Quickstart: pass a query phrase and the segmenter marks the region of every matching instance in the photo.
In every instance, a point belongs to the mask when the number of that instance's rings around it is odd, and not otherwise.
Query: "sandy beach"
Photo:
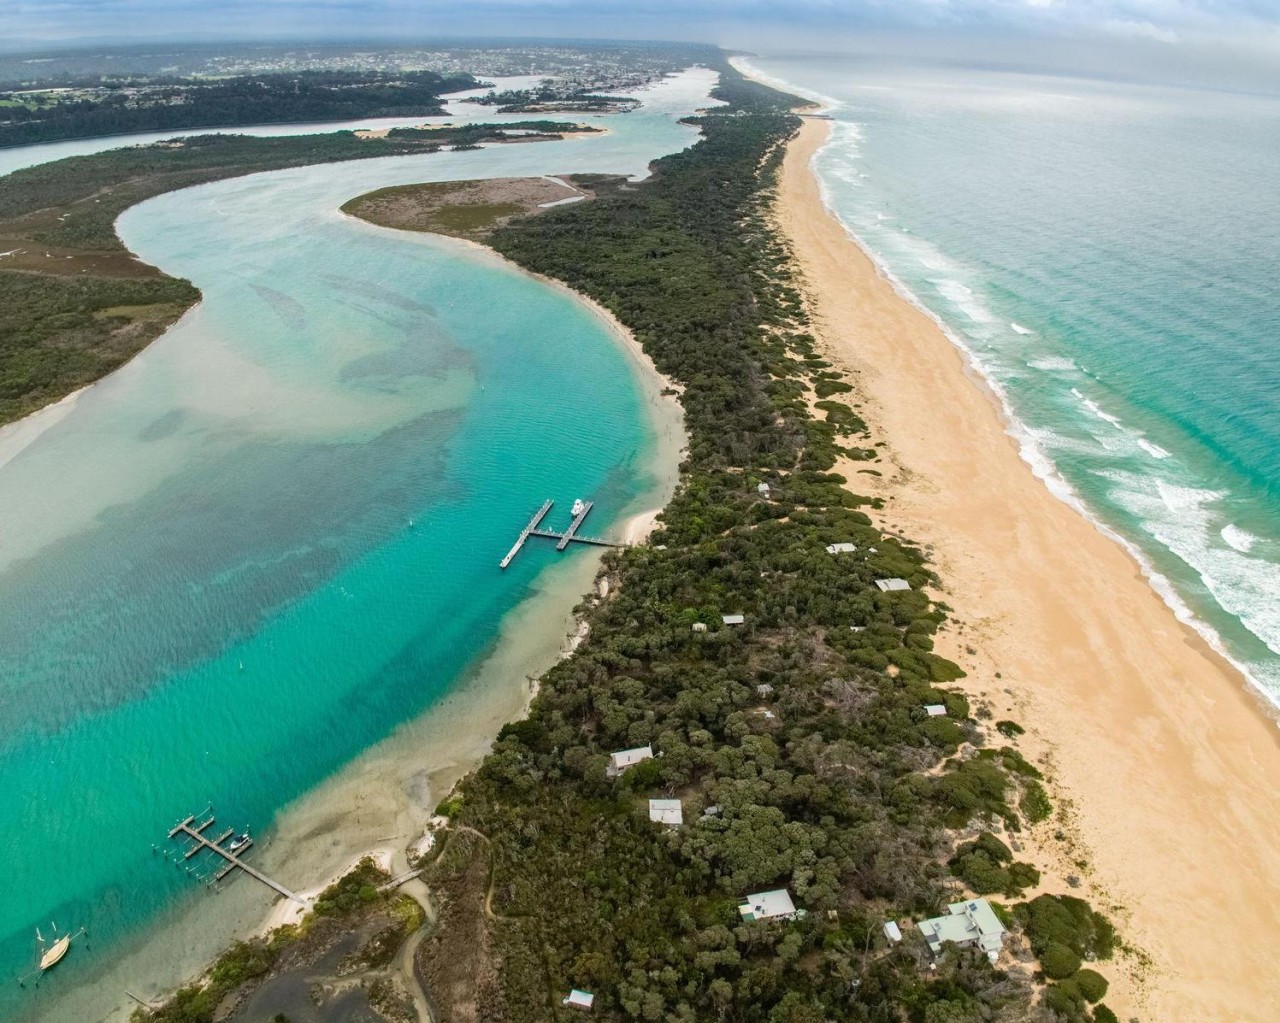
[[[1102,965],[1113,986],[1105,1001],[1121,1016],[1151,1021],[1271,1021],[1280,1016],[1280,974],[1267,940],[1280,929],[1280,840],[1276,832],[1275,792],[1280,789],[1280,733],[1239,674],[1165,606],[1126,551],[1038,481],[1007,433],[997,403],[935,322],[900,295],[825,208],[810,163],[830,131],[827,121],[808,119],[786,154],[776,218],[797,255],[817,333],[830,360],[847,372],[875,440],[888,443],[880,462],[842,465],[852,489],[886,499],[879,523],[929,546],[945,589],[938,595],[956,610],[938,648],[969,671],[963,687],[1027,728],[1020,748],[1045,765],[1065,823],[1056,819],[1038,826],[1027,855],[1047,868],[1046,889],[1067,893],[1066,874],[1083,875],[1080,892],[1114,917],[1127,944],[1140,951]],[[884,477],[857,474],[870,467]]]

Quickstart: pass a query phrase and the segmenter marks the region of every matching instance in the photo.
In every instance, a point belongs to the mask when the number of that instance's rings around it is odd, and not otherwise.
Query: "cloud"
[[[481,0],[450,2],[435,0],[0,0],[7,37],[51,40],[108,36],[118,39],[293,37],[392,36],[403,39],[447,33],[569,35],[703,39],[772,26],[786,32],[837,32],[868,28],[943,31],[1025,32],[1040,34],[1092,34],[1173,42],[1183,35],[1280,34],[1280,4],[1273,0]]]

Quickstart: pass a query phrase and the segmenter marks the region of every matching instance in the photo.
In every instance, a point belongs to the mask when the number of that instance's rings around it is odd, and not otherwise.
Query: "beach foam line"
[[[1144,578],[1181,624],[1192,629],[1246,680],[1250,688],[1274,709],[1280,710],[1280,677],[1272,686],[1256,667],[1234,656],[1217,630],[1192,610],[1170,579],[1158,570],[1145,551],[1108,524],[1075,490],[1031,431],[1016,415],[1004,386],[954,328],[920,300],[888,264],[880,252],[863,239],[835,207],[831,190],[820,169],[822,159],[837,143],[838,132],[834,129],[810,159],[810,169],[818,182],[822,204],[850,238],[864,252],[898,295],[935,323],[960,354],[965,367],[995,403],[1006,432],[1034,475],[1054,497],[1068,505],[1102,534],[1121,546],[1137,565]],[[782,81],[778,86],[791,91],[801,91]]]
[[[1021,335],[1031,335],[1035,333],[1034,331],[1015,322],[1011,321],[1009,325],[1014,332]]]

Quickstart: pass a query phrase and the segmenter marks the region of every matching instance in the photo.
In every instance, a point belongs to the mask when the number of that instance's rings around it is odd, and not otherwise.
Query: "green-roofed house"
[[[963,947],[974,946],[981,948],[993,963],[998,958],[1007,931],[986,899],[975,899],[950,905],[948,914],[923,921],[918,925],[934,956],[941,956],[943,942],[951,942]]]

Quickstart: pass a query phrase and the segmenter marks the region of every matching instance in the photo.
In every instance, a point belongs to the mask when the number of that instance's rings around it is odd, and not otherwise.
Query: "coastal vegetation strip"
[[[649,544],[607,559],[611,598],[589,612],[590,635],[572,656],[547,673],[527,719],[504,728],[494,751],[441,810],[486,836],[493,897],[484,912],[444,887],[444,930],[427,953],[429,973],[465,946],[476,967],[474,986],[453,975],[447,1019],[545,1020],[566,1014],[560,1003],[572,988],[593,993],[593,1014],[607,1018],[775,1020],[1108,1020],[1104,978],[1081,964],[1113,954],[1111,925],[1081,900],[1049,893],[995,913],[1011,932],[1013,966],[992,965],[980,951],[946,946],[936,961],[914,928],[900,944],[888,939],[884,922],[935,916],[962,895],[1018,896],[1040,878],[996,833],[1014,837],[1050,812],[1037,769],[1010,744],[1015,729],[989,730],[950,683],[962,672],[933,651],[933,637],[949,610],[925,592],[938,581],[914,544],[876,529],[834,464],[871,458],[865,426],[815,347],[785,251],[767,222],[772,186],[783,147],[797,126],[788,98],[723,70],[718,96],[730,106],[697,119],[705,138],[690,150],[657,162],[651,181],[587,203],[512,222],[492,233],[489,243],[522,266],[565,282],[603,304],[630,328],[661,371],[682,385],[691,445],[681,485]],[[784,922],[750,921],[739,908],[745,894],[783,888],[806,913]],[[645,806],[654,798],[679,801],[683,826],[655,824]],[[626,771],[609,770],[618,749],[642,754]],[[814,393],[824,394],[821,420],[809,412]]]
[[[362,139],[352,132],[271,138],[211,135],[118,149],[27,168],[4,177],[0,195],[0,424],[21,418],[112,372],[142,350],[200,298],[192,283],[165,274],[128,253],[115,231],[115,221],[125,209],[161,193],[235,176],[320,163],[435,152],[447,146],[562,137],[547,126],[581,130],[575,123],[536,121],[497,125],[475,124]]]

